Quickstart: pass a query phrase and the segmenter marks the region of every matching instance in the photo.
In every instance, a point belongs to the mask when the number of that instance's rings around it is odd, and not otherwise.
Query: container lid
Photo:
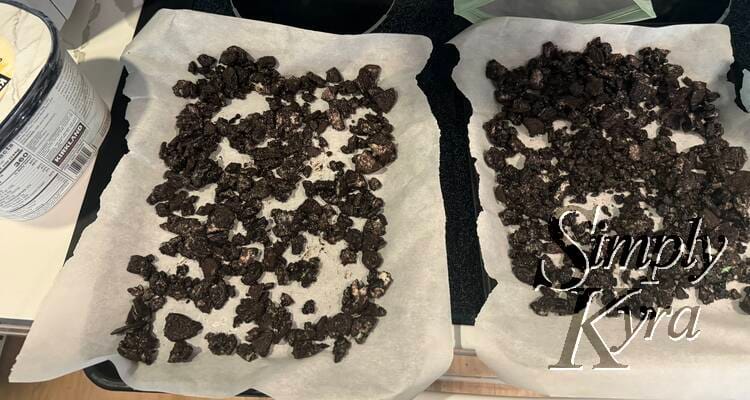
[[[47,21],[37,13],[19,4],[0,2],[0,127],[6,120],[33,85],[44,69],[50,59],[54,45],[53,35]]]

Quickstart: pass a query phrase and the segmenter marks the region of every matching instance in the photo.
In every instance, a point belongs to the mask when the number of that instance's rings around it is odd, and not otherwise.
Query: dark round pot
[[[237,15],[246,18],[271,22],[302,28],[333,33],[361,33],[370,31],[379,25],[385,18],[395,0],[232,0],[232,4]]]
[[[731,0],[653,0],[652,3],[657,16],[656,22],[667,24],[702,23],[713,23],[720,22],[729,10]]]

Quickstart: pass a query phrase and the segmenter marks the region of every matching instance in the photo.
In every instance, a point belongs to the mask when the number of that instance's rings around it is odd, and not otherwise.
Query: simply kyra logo
[[[728,239],[723,235],[718,237],[720,243],[712,243],[708,235],[702,234],[703,218],[690,219],[690,229],[686,240],[677,235],[642,236],[635,238],[628,236],[596,234],[610,230],[607,221],[594,222],[590,232],[592,240],[590,245],[580,244],[564,227],[564,219],[578,216],[578,211],[567,210],[549,224],[551,237],[563,250],[564,256],[569,258],[580,274],[569,282],[555,285],[550,278],[547,269],[551,267],[541,258],[534,285],[535,290],[545,287],[557,292],[568,292],[577,296],[576,305],[558,363],[547,366],[552,370],[580,370],[584,365],[576,364],[575,359],[582,337],[586,338],[597,354],[599,362],[591,367],[596,370],[629,369],[628,365],[619,362],[615,357],[621,354],[633,340],[641,335],[646,340],[651,340],[660,321],[669,318],[667,334],[674,341],[695,339],[699,336],[698,321],[700,313],[700,306],[686,306],[678,309],[666,308],[645,308],[638,311],[639,315],[634,317],[628,305],[630,299],[641,294],[648,285],[659,285],[658,272],[674,268],[695,269],[699,262],[706,268],[688,275],[690,285],[695,285],[702,281],[717,265],[728,245]],[[642,274],[641,287],[628,289],[596,311],[595,306],[603,296],[604,288],[589,287],[585,284],[591,272],[597,269],[609,270],[616,266],[624,271],[633,259],[636,272]],[[624,341],[612,345],[597,330],[597,324],[609,316],[622,317],[624,324]],[[662,282],[662,284],[676,284],[673,282]],[[696,251],[699,243],[702,251]],[[597,207],[594,216],[600,211]],[[606,249],[609,254],[602,254]]]

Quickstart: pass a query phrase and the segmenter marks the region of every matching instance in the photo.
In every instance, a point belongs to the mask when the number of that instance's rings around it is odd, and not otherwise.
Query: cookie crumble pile
[[[270,55],[255,59],[241,47],[230,46],[217,59],[202,53],[187,69],[199,79],[178,81],[173,88],[174,95],[190,100],[176,118],[177,136],[162,145],[158,154],[168,168],[161,183],[156,186],[146,200],[164,221],[160,227],[176,236],[158,246],[162,255],[192,260],[199,266],[201,278],[189,276],[190,266],[180,263],[172,274],[158,268],[155,255],[132,255],[126,270],[143,278],[144,283],[128,289],[133,301],[124,326],[111,333],[123,336],[117,352],[127,359],[152,364],[158,356],[159,338],[154,334],[155,314],[169,299],[193,304],[202,314],[222,309],[231,297],[241,296],[232,327],[249,327],[244,338],[225,332],[205,332],[202,336],[213,355],[237,355],[249,362],[269,355],[276,344],[289,344],[295,358],[311,357],[332,345],[335,363],[343,360],[354,342],[362,345],[387,311],[375,302],[386,293],[393,280],[390,273],[381,269],[387,221],[384,211],[384,200],[375,194],[384,184],[374,175],[398,159],[393,127],[385,116],[397,102],[397,90],[378,87],[381,69],[378,65],[364,65],[353,80],[346,79],[335,67],[328,70],[324,78],[310,71],[303,76],[282,75],[277,69],[277,60]],[[306,289],[317,282],[321,269],[341,267],[325,264],[308,249],[311,236],[328,245],[346,242],[338,260],[344,266],[360,262],[369,271],[365,280],[353,279],[341,296],[340,312],[297,327],[290,308],[297,303],[288,293],[282,293],[278,302],[271,299],[271,292],[295,283]],[[164,327],[164,336],[174,343],[168,362],[187,362],[195,357],[194,345],[186,342],[202,333],[203,325],[184,314],[168,313]],[[226,119],[217,116],[233,99],[244,99],[253,92],[264,97],[269,110]],[[252,159],[249,163],[220,163],[216,156],[223,139],[232,149]],[[333,179],[320,179],[313,162],[335,153],[349,155],[351,162],[332,161],[320,168],[329,171]],[[332,150],[323,134],[331,127],[334,135],[349,135],[346,145]],[[294,209],[273,208],[292,199],[296,191],[304,194],[304,200]],[[199,206],[197,192],[213,186],[213,201]],[[303,315],[316,313],[314,300],[300,302]],[[319,99],[325,103],[325,110],[315,110],[310,106]],[[346,122],[363,109],[367,113],[350,125]],[[227,280],[239,276],[244,287],[236,287]],[[265,275],[273,275],[276,283],[260,282]]]
[[[675,298],[686,299],[692,287],[703,304],[726,298],[740,300],[739,307],[750,315],[750,286],[738,291],[734,284],[750,284],[750,259],[745,255],[750,237],[750,171],[742,169],[748,158],[744,149],[727,143],[714,101],[720,97],[704,83],[684,76],[684,68],[668,61],[668,49],[644,48],[632,55],[613,53],[611,45],[597,38],[588,43],[583,51],[563,51],[550,41],[542,46],[541,54],[519,67],[510,70],[493,59],[486,64],[486,77],[492,81],[499,112],[483,125],[491,146],[484,154],[484,160],[496,173],[495,197],[506,208],[498,214],[503,224],[514,229],[509,236],[512,271],[519,280],[533,286],[542,256],[546,265],[556,265],[547,271],[556,287],[581,277],[581,270],[566,257],[556,264],[551,258],[563,252],[550,235],[547,222],[568,205],[583,205],[595,196],[610,196],[610,208],[604,207],[608,235],[654,236],[686,232],[691,219],[701,217],[711,243],[719,243],[722,236],[730,243],[723,257],[722,268],[715,268],[695,286],[690,283],[698,273],[678,267],[657,271],[658,286],[642,284],[647,278],[630,264],[624,269],[592,269],[582,287],[604,289],[602,300],[607,305],[625,288],[642,288],[642,293],[630,299],[627,306],[642,313],[644,309],[670,306]],[[542,286],[541,296],[529,305],[539,315],[574,313],[578,295],[572,292],[560,293]],[[592,223],[567,219],[567,228],[582,244],[590,243]],[[681,151],[677,151],[676,133],[697,135],[702,143]],[[516,128],[522,125],[530,138],[546,138],[549,145],[539,148],[527,146]],[[653,136],[646,130],[657,125]],[[522,167],[512,163],[521,158]]]

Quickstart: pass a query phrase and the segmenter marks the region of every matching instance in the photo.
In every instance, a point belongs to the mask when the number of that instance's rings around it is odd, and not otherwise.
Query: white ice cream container
[[[19,3],[0,0],[0,217],[23,220],[35,218],[45,213],[58,203],[90,164],[109,128],[110,112],[67,52],[61,48],[57,32],[51,21],[40,13]]]

